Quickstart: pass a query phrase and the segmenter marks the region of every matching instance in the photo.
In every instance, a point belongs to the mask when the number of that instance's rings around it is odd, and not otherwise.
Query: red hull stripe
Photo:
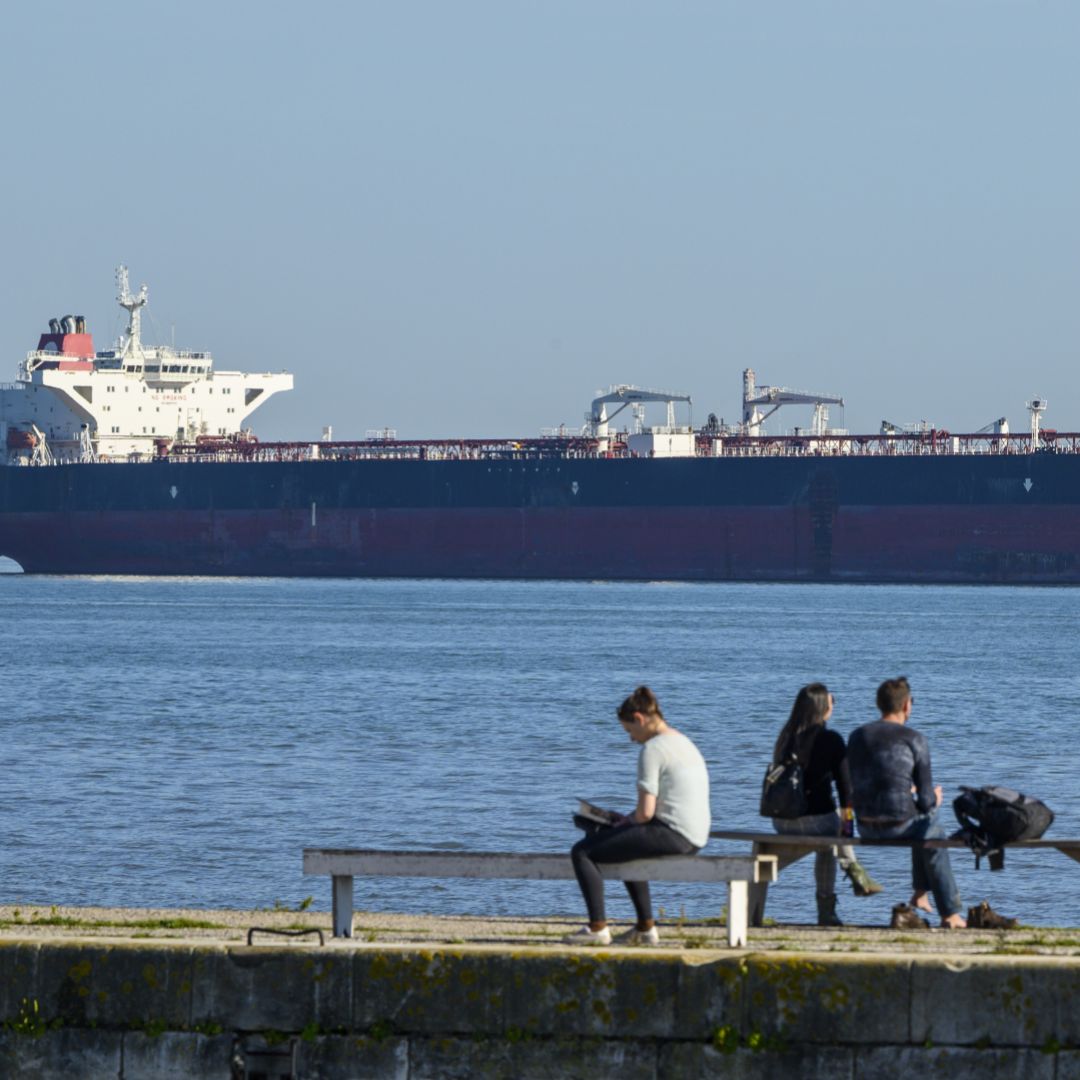
[[[386,576],[605,579],[902,581],[1080,583],[1080,507],[1036,505],[1000,513],[990,506],[838,507],[826,520],[802,507],[667,507],[647,513],[635,508],[319,509],[313,526],[310,510],[208,510],[11,513],[0,515],[0,554],[16,559],[27,572],[64,573]]]

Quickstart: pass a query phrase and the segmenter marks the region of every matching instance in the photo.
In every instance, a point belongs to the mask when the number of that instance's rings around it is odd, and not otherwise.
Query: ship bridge
[[[128,326],[112,350],[96,352],[82,315],[50,320],[49,330],[20,364],[17,383],[0,389],[0,421],[5,425],[8,459],[77,461],[103,459],[139,460],[155,456],[174,442],[189,443],[202,436],[230,438],[242,432],[251,414],[274,394],[294,387],[291,373],[249,373],[214,369],[211,353],[143,344],[141,332],[141,311],[148,301],[147,285],[132,295],[126,266],[117,269],[118,302],[128,313]],[[34,442],[33,454],[25,444],[29,434]]]

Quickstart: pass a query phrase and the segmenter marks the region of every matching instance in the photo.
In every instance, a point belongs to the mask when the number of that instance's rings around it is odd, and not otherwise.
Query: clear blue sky
[[[696,418],[738,415],[741,368],[753,365],[760,381],[844,394],[848,427],[874,431],[883,417],[969,431],[1004,413],[1022,429],[1031,395],[1048,397],[1047,426],[1080,430],[1080,3],[997,0],[648,3],[626,0],[348,3],[45,3],[10,5],[0,39],[1,141],[0,378],[8,379],[51,315],[85,313],[101,346],[120,329],[112,271],[121,260],[152,290],[146,335],[212,350],[220,367],[294,371],[297,388],[255,414],[262,438],[314,438],[328,422],[342,438],[389,424],[403,436],[528,434],[561,422],[578,425],[596,388],[627,381],[692,393]],[[781,426],[808,422],[808,412],[790,412]]]

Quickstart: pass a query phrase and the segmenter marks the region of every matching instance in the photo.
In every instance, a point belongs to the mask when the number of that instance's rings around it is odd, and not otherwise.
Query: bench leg
[[[729,947],[746,947],[748,934],[747,922],[748,918],[748,883],[744,881],[731,881],[728,885],[728,901],[727,938]]]
[[[780,842],[774,844],[754,842],[752,851],[754,855],[776,855],[778,859],[777,868],[778,873],[801,859],[814,854],[812,849],[785,846]],[[763,924],[768,891],[768,883],[763,882],[750,885],[750,924],[760,928]]]
[[[749,889],[749,917],[751,925],[755,927],[761,927],[763,923],[768,891],[768,882],[753,883]],[[754,842],[752,852],[754,856],[769,854],[768,850],[763,850],[763,845]]]
[[[332,905],[333,937],[351,938],[353,925],[353,896],[354,878],[350,876],[332,876]]]
[[[768,890],[768,883],[756,883],[749,886],[749,919],[752,926],[759,928],[763,926]]]

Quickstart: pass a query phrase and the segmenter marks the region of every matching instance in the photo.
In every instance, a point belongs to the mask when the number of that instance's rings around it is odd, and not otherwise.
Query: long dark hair
[[[797,695],[789,718],[779,734],[774,749],[773,760],[778,763],[795,751],[801,735],[816,726],[824,726],[830,703],[830,696],[827,687],[821,683],[811,683],[801,688]]]

